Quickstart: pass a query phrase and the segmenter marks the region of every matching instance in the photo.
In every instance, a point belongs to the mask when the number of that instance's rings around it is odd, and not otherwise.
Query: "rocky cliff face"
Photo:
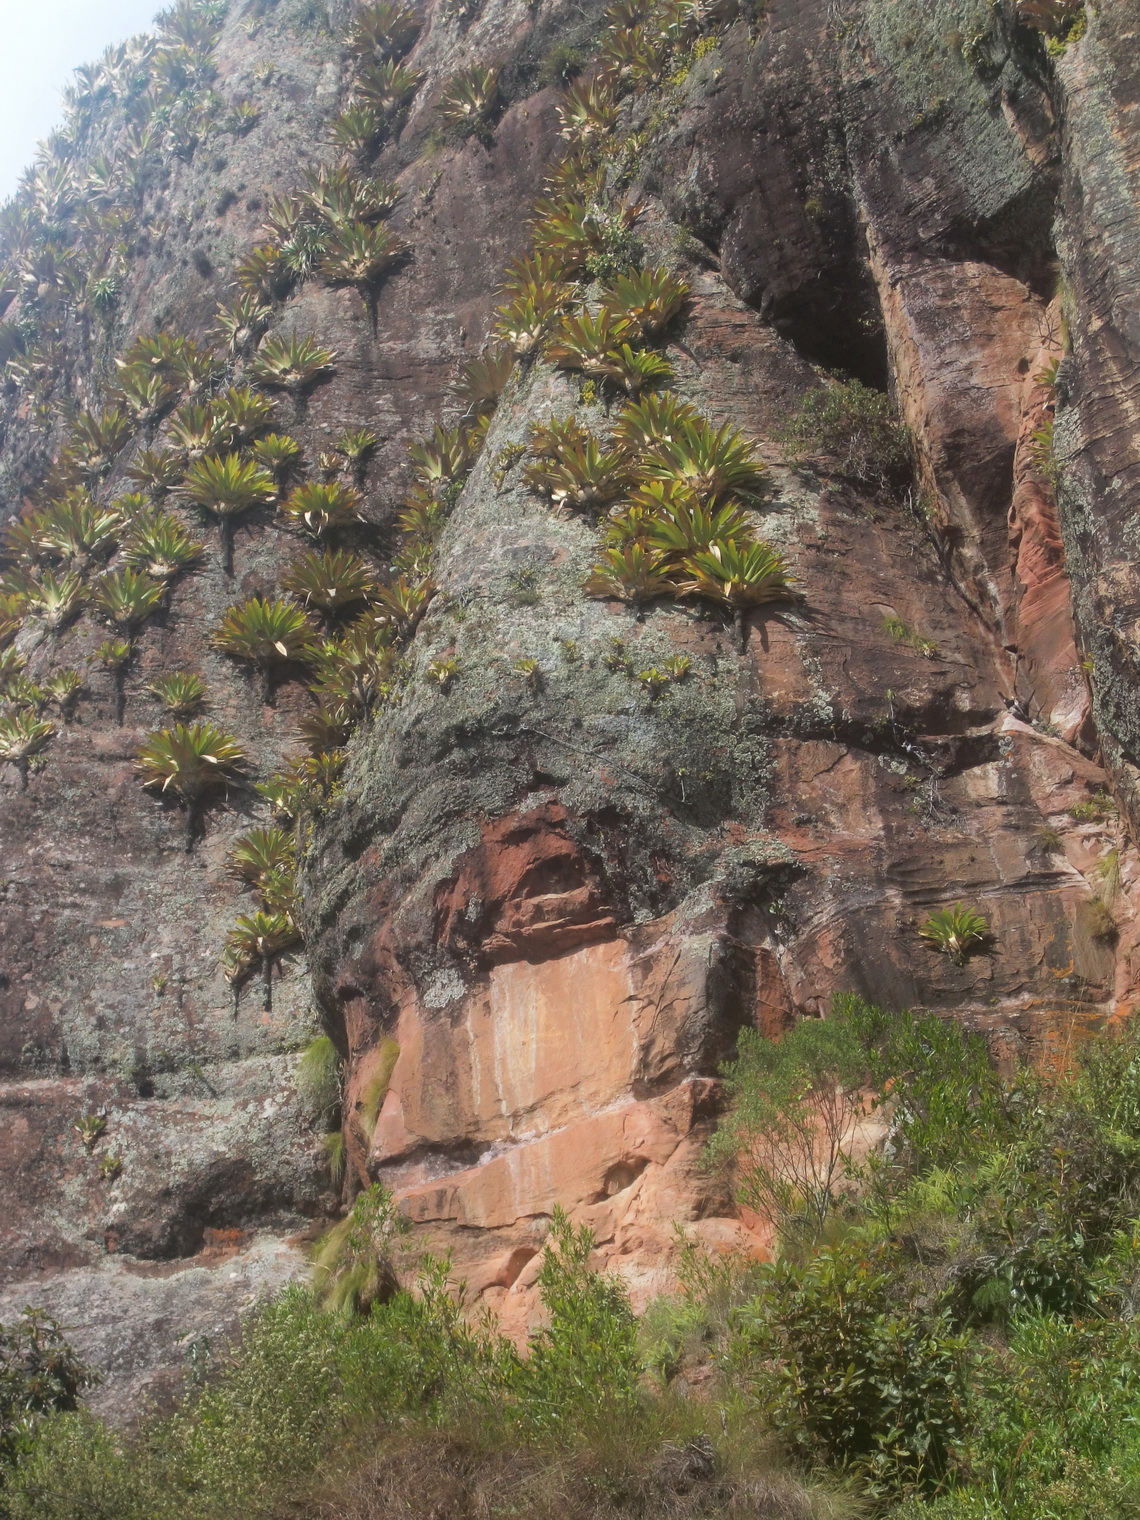
[[[800,596],[751,611],[742,631],[693,600],[654,599],[642,613],[582,590],[600,545],[589,515],[554,511],[523,476],[532,425],[570,414],[604,441],[620,409],[613,396],[540,358],[516,363],[431,551],[433,594],[371,714],[354,729],[341,781],[301,818],[303,947],[272,961],[272,1004],[227,984],[218,956],[248,893],[226,868],[233,841],[266,817],[253,789],[232,788],[188,854],[179,810],[141,789],[134,750],[164,720],[147,687],[163,672],[192,667],[208,679],[211,717],[239,739],[262,779],[292,753],[312,701],[296,665],[280,670],[274,703],[207,639],[231,602],[275,592],[301,545],[267,510],[239,522],[231,577],[215,544],[137,632],[120,727],[94,606],[54,631],[25,611],[7,634],[30,679],[81,667],[88,686],[37,767],[5,771],[2,1060],[5,1309],[37,1300],[57,1309],[113,1375],[103,1398],[122,1403],[257,1293],[301,1270],[300,1237],[337,1209],[314,1104],[297,1082],[298,1051],[322,1028],[340,1052],[348,1191],[371,1178],[389,1183],[420,1232],[512,1326],[525,1323],[553,1205],[591,1222],[603,1253],[642,1296],[668,1280],[676,1226],[714,1248],[762,1238],[699,1159],[719,1105],[718,1071],[740,1028],[824,1013],[835,991],[946,1013],[987,1032],[1000,1059],[1044,1058],[1134,1002],[1136,764],[1131,514],[1138,470],[1136,15],[1102,3],[1052,49],[1014,8],[960,0],[781,0],[754,14],[699,14],[671,40],[658,76],[623,85],[602,158],[578,158],[564,188],[640,209],[637,256],[688,281],[688,308],[661,343],[680,398],[754,439],[769,471],[748,520],[795,572]],[[332,377],[276,412],[319,478],[338,432],[367,425],[379,440],[360,477],[364,520],[342,543],[379,563],[398,551],[411,443],[464,413],[449,386],[488,340],[506,262],[528,251],[532,207],[562,152],[559,70],[591,66],[613,20],[596,8],[488,0],[478,10],[429,6],[403,63],[420,76],[402,117],[351,171],[399,185],[392,225],[410,250],[368,298],[319,277],[284,277],[269,303],[269,334],[312,336],[336,356]],[[75,406],[97,413],[138,333],[206,335],[279,197],[338,156],[329,132],[361,78],[347,11],[285,1],[219,11],[176,120],[167,105],[114,262],[116,305],[101,317],[75,186],[50,207],[52,154],[25,198],[30,243],[10,221],[5,510],[25,522],[52,495],[51,459],[74,445]],[[832,372],[891,395],[914,440],[913,472],[878,482],[826,442],[789,453],[787,422]],[[82,185],[130,150],[132,87],[111,69],[54,152]],[[439,132],[440,101],[458,70],[496,65],[500,100],[470,136]],[[988,948],[956,965],[916,933],[930,911],[958,901],[987,915]],[[28,269],[36,237],[80,249],[87,287],[55,308]],[[172,424],[157,412],[87,482],[98,501],[120,500],[139,449],[161,446]],[[257,371],[238,345],[210,384],[217,391]],[[107,1121],[89,1150],[74,1127],[91,1113]]]

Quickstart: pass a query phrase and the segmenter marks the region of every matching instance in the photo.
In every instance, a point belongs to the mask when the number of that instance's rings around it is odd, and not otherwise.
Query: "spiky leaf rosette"
[[[189,805],[193,805],[215,791],[223,789],[240,775],[246,761],[246,754],[236,740],[212,722],[200,719],[188,724],[178,724],[151,734],[136,751],[136,770],[144,786],[172,793]]]
[[[734,545],[739,548],[746,546],[754,537],[751,527],[742,512],[734,506],[704,506],[682,488],[667,495],[657,503],[657,516],[649,535],[649,542],[662,554],[673,557],[678,562],[693,554],[711,552],[715,546]],[[648,503],[656,496],[651,485],[637,495],[636,501]]]
[[[658,394],[648,394],[624,405],[618,413],[613,428],[612,437],[614,445],[633,455],[639,455],[662,442],[670,442],[679,437],[686,424],[700,424],[700,414],[694,406],[678,397],[675,392],[667,391]]]
[[[652,338],[660,334],[682,309],[690,293],[688,283],[663,268],[631,270],[619,276],[604,292],[603,299],[609,308],[636,325],[643,337]]]
[[[302,449],[296,439],[286,434],[271,433],[259,439],[252,447],[252,454],[257,463],[270,472],[279,485],[301,461]]]
[[[422,75],[392,60],[364,69],[355,83],[354,91],[359,100],[373,109],[385,123],[390,123],[403,110],[422,82]]]
[[[660,553],[637,542],[604,549],[601,560],[594,566],[584,588],[590,596],[617,599],[637,607],[664,597],[677,595],[677,584],[670,574],[668,564]]]
[[[683,423],[675,437],[658,441],[640,462],[640,475],[644,481],[678,482],[691,488],[702,501],[708,502],[733,496],[756,497],[763,487],[765,469],[753,443],[728,424],[717,430],[703,420]]]
[[[470,466],[470,455],[466,439],[459,428],[446,429],[437,424],[430,439],[413,445],[409,449],[416,479],[425,486],[432,488],[459,480]]]
[[[334,370],[336,357],[333,351],[323,348],[312,339],[294,335],[287,339],[271,338],[265,340],[250,365],[250,374],[259,383],[271,389],[281,389],[297,394],[302,394]]]
[[[400,199],[401,191],[394,183],[360,175],[345,164],[304,171],[307,189],[304,200],[310,209],[322,222],[335,229],[354,223],[369,223],[381,220],[394,210]]]
[[[183,718],[191,716],[203,705],[207,694],[206,682],[195,672],[173,672],[156,678],[147,689],[176,717]]]
[[[254,597],[228,609],[212,639],[214,646],[233,657],[253,662],[265,675],[267,697],[270,672],[277,666],[292,661],[305,661],[315,641],[315,630],[305,613],[292,602]]]
[[[232,355],[236,356],[245,352],[254,345],[268,326],[273,316],[272,306],[263,304],[255,292],[243,290],[228,304],[217,307],[217,331]]]
[[[714,543],[708,551],[695,553],[684,562],[691,579],[685,583],[685,593],[708,598],[738,611],[776,601],[787,600],[795,595],[793,578],[779,554],[763,541],[748,544]]]
[[[172,490],[182,478],[183,462],[174,451],[167,450],[145,449],[135,455],[125,472],[128,479],[139,486],[141,490],[156,498],[160,498]]]
[[[493,413],[514,368],[514,353],[508,348],[500,346],[487,350],[477,358],[464,365],[457,380],[452,387],[452,393],[465,407],[467,418],[480,419]]]
[[[31,709],[22,708],[14,712],[0,715],[0,759],[22,765],[45,750],[55,732],[54,725],[49,721],[39,719]]]
[[[337,229],[327,243],[325,254],[319,265],[319,272],[326,281],[334,285],[351,285],[367,297],[379,284],[389,269],[407,252],[408,246],[405,240],[389,228],[362,222],[353,222]]]
[[[489,122],[498,104],[498,74],[496,70],[473,66],[454,76],[442,93],[436,108],[445,124],[462,133],[475,133],[481,136],[487,136]]]
[[[47,554],[71,559],[81,566],[89,563],[93,558],[108,556],[115,546],[122,521],[119,512],[98,507],[84,490],[70,492],[62,501],[51,504],[32,515],[28,522],[40,548]]]
[[[597,75],[589,80],[580,79],[568,86],[562,100],[557,107],[561,123],[560,136],[574,148],[591,146],[611,131],[617,118],[617,100],[612,81],[606,75]]]
[[[348,46],[360,59],[399,59],[409,50],[419,33],[422,23],[414,10],[390,0],[377,0],[377,2],[363,7],[356,16],[348,38]]]
[[[556,458],[541,458],[526,467],[523,478],[530,487],[547,495],[556,508],[598,512],[623,495],[631,483],[632,477],[626,455],[604,452],[593,437],[587,437],[585,441],[562,448]]]
[[[281,585],[307,606],[316,607],[326,614],[335,615],[366,600],[376,587],[376,579],[369,565],[359,556],[349,551],[326,551],[322,553],[309,552],[294,563],[282,579]]]
[[[73,571],[59,577],[46,570],[28,585],[28,610],[42,621],[48,629],[58,630],[77,614],[82,604],[84,593],[83,583],[79,574]]]
[[[386,585],[380,585],[372,594],[371,601],[381,618],[392,625],[400,637],[405,637],[413,631],[422,617],[436,589],[434,584],[428,577],[412,583],[403,576]]]
[[[92,604],[103,617],[124,631],[131,632],[161,605],[165,590],[163,583],[154,581],[142,571],[125,567],[104,576],[96,583],[92,596]]]
[[[385,127],[385,118],[367,101],[358,101],[351,104],[332,121],[329,130],[330,139],[335,146],[352,154],[368,155],[370,149],[376,146]]]
[[[249,969],[260,963],[265,977],[264,1006],[269,1008],[271,1000],[270,973],[274,959],[287,949],[302,942],[301,931],[292,914],[287,911],[261,909],[250,915],[239,915],[228,935],[224,960],[230,980],[237,983]]]
[[[919,928],[918,933],[928,943],[959,965],[964,963],[970,951],[980,946],[989,936],[989,922],[984,916],[958,902],[953,906],[934,910]]]
[[[123,545],[122,557],[126,564],[144,572],[157,580],[168,581],[195,563],[201,556],[204,545],[192,537],[173,514],[159,511],[140,517],[133,522]]]
[[[231,444],[231,430],[226,420],[221,416],[214,403],[193,402],[179,409],[168,425],[171,439],[183,453],[187,461],[195,461],[206,455],[227,450]]]
[[[673,378],[673,370],[665,356],[657,352],[635,350],[626,342],[606,351],[601,358],[589,365],[583,366],[584,372],[635,399],[644,391],[669,384]]]
[[[619,345],[633,329],[634,324],[603,306],[597,313],[582,311],[565,316],[546,349],[546,357],[559,367],[594,374],[609,352]]]
[[[229,868],[232,873],[250,884],[258,885],[268,873],[284,870],[293,871],[296,863],[296,849],[293,835],[276,826],[251,830],[236,841],[229,857]]]
[[[347,527],[361,520],[360,513],[361,497],[354,489],[338,481],[314,482],[310,481],[296,486],[282,504],[281,510],[284,516],[297,526],[317,537],[334,528]]]
[[[228,446],[232,448],[247,445],[270,430],[274,423],[275,407],[272,400],[247,386],[234,386],[213,402],[216,415],[228,431]]]
[[[271,474],[253,461],[242,459],[235,454],[208,456],[196,462],[186,474],[181,490],[184,497],[217,520],[222,543],[224,567],[227,573],[232,573],[232,523],[239,516],[255,507],[273,501],[277,493],[276,482]]]

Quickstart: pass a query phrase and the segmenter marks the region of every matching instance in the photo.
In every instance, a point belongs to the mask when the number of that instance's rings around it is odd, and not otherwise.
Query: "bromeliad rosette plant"
[[[989,923],[985,917],[972,909],[957,903],[952,906],[935,910],[917,930],[921,938],[957,965],[963,965],[972,951],[979,950],[990,937]]]
[[[188,724],[179,723],[150,735],[136,752],[136,770],[144,786],[175,796],[186,809],[186,849],[192,849],[199,825],[201,811],[208,799],[239,779],[245,767],[246,755],[237,741],[218,726],[200,718]]]

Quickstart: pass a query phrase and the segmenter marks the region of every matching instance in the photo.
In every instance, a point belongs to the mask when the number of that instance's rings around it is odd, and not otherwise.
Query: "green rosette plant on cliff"
[[[245,768],[246,754],[237,741],[218,726],[206,720],[199,719],[187,724],[179,723],[151,734],[137,750],[135,767],[143,786],[174,795],[186,809],[186,849],[192,850],[202,809],[208,799],[240,778]]]
[[[212,638],[213,645],[228,655],[254,664],[261,674],[263,702],[269,703],[272,697],[274,672],[284,665],[305,662],[313,645],[315,632],[313,625],[303,611],[291,602],[253,597],[243,603],[230,606]]]
[[[277,488],[272,475],[252,461],[242,459],[236,454],[210,455],[195,462],[186,473],[180,491],[187,501],[197,506],[217,522],[221,543],[223,568],[228,576],[233,574],[232,534],[234,521],[259,506],[268,504],[276,498]]]
[[[950,907],[938,909],[931,913],[918,929],[919,936],[935,949],[946,955],[957,965],[963,965],[971,952],[982,947],[990,935],[988,920],[974,910],[957,903]]]

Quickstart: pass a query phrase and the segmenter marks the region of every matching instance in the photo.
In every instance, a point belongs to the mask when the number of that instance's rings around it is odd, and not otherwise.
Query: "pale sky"
[[[15,191],[21,172],[33,162],[36,144],[62,122],[61,91],[78,65],[94,62],[105,48],[149,27],[154,15],[163,5],[163,0],[0,0],[0,202]]]

